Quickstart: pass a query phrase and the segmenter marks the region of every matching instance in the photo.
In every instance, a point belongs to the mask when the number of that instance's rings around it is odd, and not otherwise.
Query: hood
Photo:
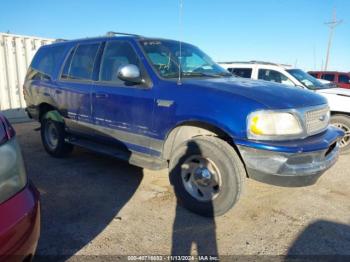
[[[319,105],[326,104],[327,100],[323,97],[313,92],[299,88],[293,87],[266,81],[252,80],[244,78],[230,77],[228,78],[213,78],[200,80],[196,79],[183,79],[183,84],[188,84],[196,86],[200,88],[209,88],[218,92],[229,93],[238,96],[243,96],[264,105],[266,107],[272,109],[279,109],[300,108]]]
[[[340,95],[341,96],[350,97],[350,89],[338,88],[329,88],[325,89],[321,89],[316,91],[317,93],[328,94]]]

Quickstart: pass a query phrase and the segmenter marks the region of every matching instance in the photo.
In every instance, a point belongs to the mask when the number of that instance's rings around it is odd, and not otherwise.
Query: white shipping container
[[[30,64],[33,57],[38,49],[43,45],[49,44],[55,41],[55,39],[44,38],[28,36],[0,33],[0,110],[12,121],[20,121],[26,119],[27,117],[24,110],[26,106],[23,96],[23,84],[27,69]]]

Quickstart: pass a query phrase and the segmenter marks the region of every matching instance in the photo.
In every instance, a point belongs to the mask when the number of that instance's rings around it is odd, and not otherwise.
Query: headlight
[[[263,140],[279,140],[283,139],[294,138],[299,135],[303,134],[303,129],[298,119],[294,114],[287,112],[260,111],[259,111],[251,113],[248,117],[247,126],[247,130],[248,138],[252,139]]]
[[[18,146],[15,140],[13,138],[12,140],[0,146],[0,204],[7,200],[23,189],[25,187],[27,180],[23,162],[21,154]]]

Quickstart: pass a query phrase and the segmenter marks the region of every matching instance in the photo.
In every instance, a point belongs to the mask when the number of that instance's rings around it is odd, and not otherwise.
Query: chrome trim
[[[330,122],[330,111],[329,107],[322,107],[324,108],[315,109],[305,112],[304,117],[306,132],[309,134],[307,135],[312,135],[317,134],[325,130],[328,126]],[[316,121],[314,120],[318,121],[318,120],[323,123],[324,121],[324,127],[320,129],[314,130],[309,130],[310,128],[311,121]],[[308,119],[312,114],[318,114],[318,118]]]
[[[111,137],[119,141],[147,148],[149,148],[156,151],[161,152],[163,148],[163,140],[152,138],[148,136],[142,135],[116,129],[98,125],[93,124],[82,121],[80,121],[73,119],[69,119],[68,121],[72,122],[78,125],[86,127],[92,130],[94,130],[108,137]]]
[[[169,107],[173,105],[174,103],[175,102],[171,100],[167,100],[157,99],[157,106],[162,107]]]
[[[327,153],[333,144],[327,149],[310,152],[298,153],[287,153],[275,152],[267,150],[256,149],[243,146],[238,146],[238,147],[249,173],[249,171],[253,171],[259,174],[268,174],[272,176],[292,177],[301,177],[311,175],[321,174],[334,165],[338,158],[339,154],[339,141],[335,141],[336,144],[328,154]]]
[[[136,65],[132,64],[128,64],[119,68],[117,74],[118,78],[124,81],[135,81],[135,79],[139,80],[140,82],[141,74],[141,73],[139,69]]]

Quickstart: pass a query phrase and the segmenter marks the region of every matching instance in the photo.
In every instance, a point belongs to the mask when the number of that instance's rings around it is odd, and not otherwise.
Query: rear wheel
[[[185,142],[175,149],[170,160],[170,179],[178,199],[181,204],[188,209],[198,214],[209,217],[222,215],[228,211],[238,200],[242,189],[243,179],[246,174],[242,163],[236,151],[226,142],[216,137],[211,137],[197,137]]]
[[[74,147],[73,145],[65,142],[65,133],[64,124],[53,120],[48,118],[46,113],[43,117],[41,121],[41,137],[43,145],[46,151],[51,155],[55,157],[63,157],[71,153]]]
[[[332,116],[330,121],[332,125],[339,128],[344,131],[345,135],[341,141],[340,140],[340,145],[341,153],[346,153],[350,151],[350,118],[349,116],[341,115],[336,115]]]

